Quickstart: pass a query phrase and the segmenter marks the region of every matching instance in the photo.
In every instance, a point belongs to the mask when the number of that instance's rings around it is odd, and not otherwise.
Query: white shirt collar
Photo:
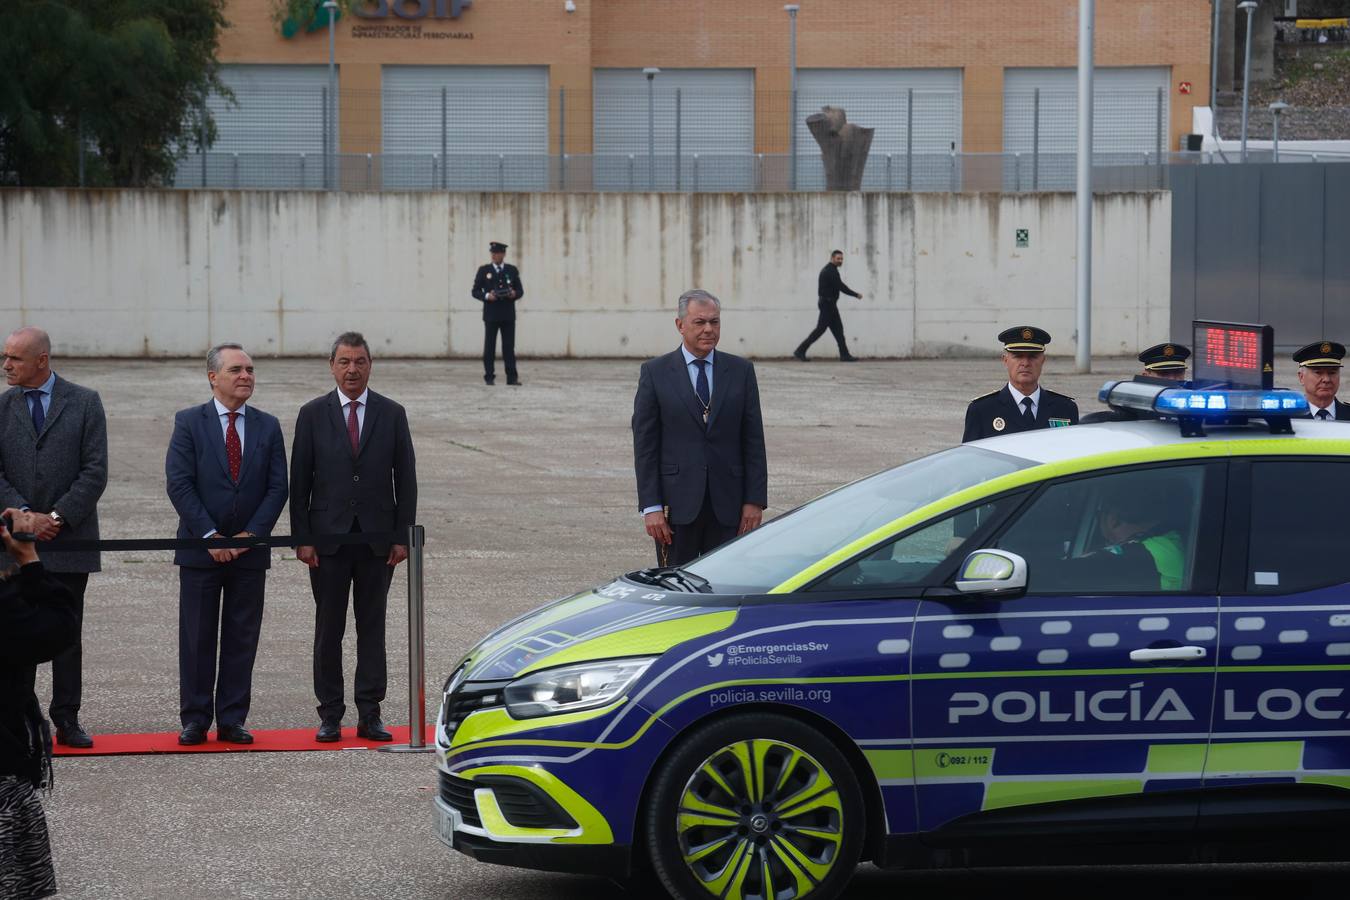
[[[682,342],[680,349],[684,358],[686,366],[692,365],[695,360],[699,358],[690,352],[686,346]],[[708,354],[703,358],[709,363],[713,363],[715,350],[710,350]]]
[[[365,388],[362,393],[355,401],[362,406],[368,406],[368,399],[369,389]],[[337,391],[339,398],[341,407],[345,408],[353,401],[339,390]]]
[[[1328,418],[1334,420],[1335,418],[1335,399],[1325,407],[1321,407],[1309,400],[1309,410],[1310,414],[1313,418],[1317,418],[1318,412],[1324,409],[1328,412]]]
[[[225,416],[231,411],[221,403],[218,398],[213,397],[213,401],[219,418]],[[246,403],[240,406],[235,412],[239,413],[241,416],[245,413]]]
[[[1032,400],[1033,409],[1038,409],[1041,392],[1039,386],[1029,395],[1022,393],[1009,382],[1007,386],[1014,400],[1015,404],[1021,407],[1024,399],[1028,397]]]

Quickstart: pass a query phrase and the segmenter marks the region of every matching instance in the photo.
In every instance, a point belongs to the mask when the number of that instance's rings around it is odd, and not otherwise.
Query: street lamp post
[[[1078,94],[1076,188],[1077,248],[1076,273],[1076,321],[1077,327],[1076,368],[1079,373],[1091,372],[1091,265],[1092,249],[1093,99],[1095,0],[1079,0],[1078,63],[1077,78]]]
[[[655,190],[655,146],[654,123],[654,78],[661,70],[656,67],[648,67],[643,69],[648,85],[648,121],[649,165],[649,190]]]
[[[337,109],[336,96],[337,89],[335,63],[335,19],[339,6],[335,0],[325,0],[322,8],[328,11],[329,48],[328,77],[329,88],[327,100],[330,105],[327,118],[329,124],[330,134],[325,135],[325,153],[329,160],[329,179],[328,189],[334,189],[336,182],[336,151],[337,147],[336,114]]]
[[[1219,60],[1219,36],[1222,0],[1211,0],[1213,16],[1211,34],[1212,43],[1211,52],[1211,67],[1210,90],[1211,135],[1217,142],[1217,87]]]
[[[790,24],[790,108],[789,119],[790,159],[790,188],[795,191],[797,180],[797,73],[797,15],[800,8],[798,4],[788,4],[783,7],[789,16]]]
[[[1291,107],[1287,103],[1278,100],[1268,105],[1273,117],[1273,162],[1279,163],[1279,125],[1282,112]]]
[[[1254,13],[1258,6],[1256,0],[1246,0],[1238,4],[1238,9],[1246,11],[1246,34],[1244,56],[1242,108],[1241,127],[1241,144],[1240,153],[1242,162],[1247,162],[1248,119],[1249,111],[1249,93],[1253,21]]]

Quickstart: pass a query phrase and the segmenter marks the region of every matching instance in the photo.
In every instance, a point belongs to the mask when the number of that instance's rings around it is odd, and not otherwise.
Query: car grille
[[[465,824],[481,828],[482,824],[474,797],[475,784],[471,780],[441,772],[440,777],[439,794],[442,801],[459,812]]]
[[[451,738],[461,723],[473,712],[502,705],[502,691],[507,682],[481,682],[470,685],[462,685],[444,699],[441,724],[447,740]]]
[[[513,826],[525,828],[540,828],[569,829],[577,827],[576,821],[539,787],[523,779],[510,776],[496,775],[481,777],[477,783],[482,786],[491,788],[504,818]]]

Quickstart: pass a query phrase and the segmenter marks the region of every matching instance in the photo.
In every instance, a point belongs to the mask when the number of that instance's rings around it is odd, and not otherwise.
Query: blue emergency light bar
[[[1302,393],[1284,389],[1239,389],[1171,387],[1150,382],[1130,381],[1126,382],[1107,382],[1099,393],[1099,399],[1108,406],[1180,420],[1186,434],[1203,434],[1202,422],[1234,424],[1257,418],[1266,419],[1272,426],[1272,430],[1287,431],[1289,419],[1307,415],[1309,406]]]

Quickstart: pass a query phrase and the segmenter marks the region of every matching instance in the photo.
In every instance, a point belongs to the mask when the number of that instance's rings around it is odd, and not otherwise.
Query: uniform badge
[[[1052,417],[1048,419],[1048,424],[1050,428],[1065,427],[1072,424],[1070,420],[1066,418],[1056,418]]]
[[[1330,343],[1324,342],[1321,346],[1321,353],[1325,354],[1329,354],[1331,351],[1331,347]]]
[[[995,417],[992,423],[992,427],[996,432],[1000,432],[1004,430],[1006,426],[1005,420],[1001,417]]]
[[[1171,344],[1164,346],[1163,352],[1163,356],[1169,358],[1173,357],[1175,354],[1175,349]]]
[[[1032,330],[1028,328],[1024,328],[1022,331],[1022,336],[1023,340],[1031,340],[1033,336]]]
[[[492,279],[495,273],[489,272],[486,276],[488,280]]]

